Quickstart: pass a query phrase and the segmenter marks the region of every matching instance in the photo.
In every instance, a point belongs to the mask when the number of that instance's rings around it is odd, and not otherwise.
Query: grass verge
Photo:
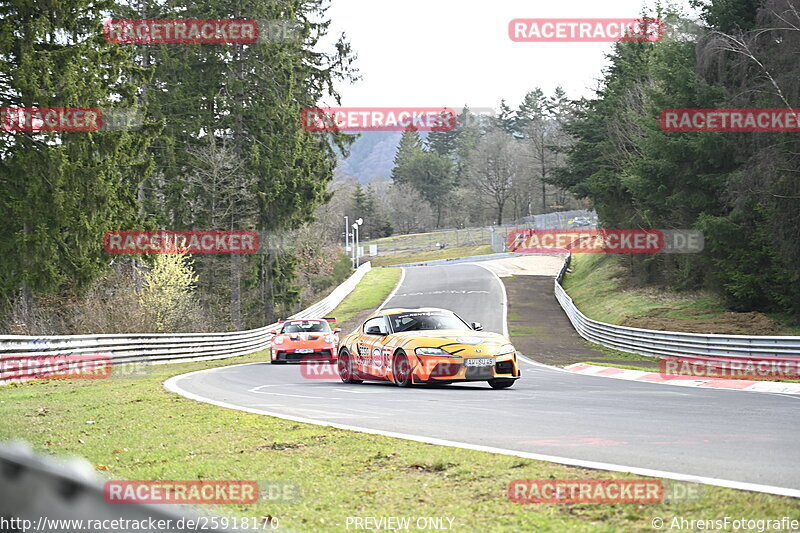
[[[625,288],[621,281],[626,274],[615,258],[608,254],[573,254],[570,267],[571,272],[564,279],[563,286],[583,313],[593,319],[616,324],[620,323],[630,316],[644,316],[656,312],[661,316],[672,318],[706,318],[718,315],[726,311],[721,301],[710,294],[681,294],[673,292]]]
[[[369,270],[356,287],[329,315],[337,319],[337,325],[346,333],[354,328],[360,320],[379,306],[398,283],[401,273],[401,268],[383,268]]]
[[[169,376],[201,369],[266,360],[265,353],[230,360],[154,366],[149,375],[135,379],[114,378],[102,380],[39,381],[0,387],[1,438],[25,438],[39,451],[86,457],[103,475],[113,478],[149,480],[170,479],[270,480],[296,484],[301,495],[295,502],[278,504],[261,501],[247,505],[229,505],[206,511],[228,516],[279,518],[281,528],[297,531],[345,531],[346,516],[454,517],[453,531],[652,531],[652,520],[659,517],[668,525],[676,516],[687,520],[725,517],[768,518],[800,515],[800,503],[796,499],[703,486],[699,500],[653,504],[514,504],[505,495],[511,479],[637,478],[627,475],[567,467],[555,464],[469,450],[463,450],[329,428],[221,408],[189,400],[163,390],[162,382]]]
[[[733,313],[728,310],[720,297],[708,291],[681,292],[655,287],[635,287],[628,283],[627,271],[619,264],[622,258],[607,254],[573,254],[569,273],[565,277],[563,285],[579,309],[588,317],[605,322],[643,328],[711,333],[757,335],[800,335],[800,327],[791,323],[788,317],[780,315],[769,316],[759,313]]]
[[[373,266],[385,266],[428,261],[450,259],[478,255],[484,255],[493,253],[490,245],[481,245],[479,246],[464,246],[441,249],[429,250],[405,253],[399,253],[375,256],[371,261]]]

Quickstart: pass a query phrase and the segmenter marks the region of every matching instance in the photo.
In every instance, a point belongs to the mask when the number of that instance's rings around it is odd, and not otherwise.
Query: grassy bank
[[[658,329],[704,333],[713,333],[755,335],[800,335],[800,327],[786,323],[779,317],[772,317],[759,313],[731,313],[725,306],[721,298],[709,292],[701,291],[678,292],[662,288],[636,287],[631,284],[624,269],[620,264],[621,258],[610,254],[573,254],[570,272],[564,279],[563,285],[579,309],[590,318],[605,322],[649,329]]]
[[[397,284],[401,275],[401,268],[381,268],[370,270],[356,287],[329,315],[337,319],[337,325],[346,333],[352,330],[363,316],[365,317],[380,305]]]
[[[322,427],[226,409],[189,400],[163,390],[162,382],[169,376],[200,369],[266,360],[265,353],[231,360],[155,366],[144,378],[29,382],[0,388],[1,438],[25,438],[39,451],[86,457],[104,477],[132,479],[235,479],[280,481],[296,484],[301,496],[294,502],[222,506],[214,513],[255,517],[270,515],[279,519],[281,528],[299,531],[344,531],[347,516],[454,517],[453,531],[650,531],[654,516],[669,522],[674,517],[693,519],[728,516],[761,517],[798,516],[799,500],[704,486],[700,500],[654,504],[514,504],[505,496],[509,482],[514,479],[635,477],[575,468],[483,452],[456,449]]]
[[[477,246],[464,246],[448,248],[381,255],[371,258],[372,266],[385,266],[436,260],[450,259],[469,256],[491,254],[492,252],[491,246],[487,245],[481,245]]]

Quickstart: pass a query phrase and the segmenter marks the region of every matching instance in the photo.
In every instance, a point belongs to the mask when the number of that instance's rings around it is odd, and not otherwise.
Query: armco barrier
[[[103,478],[99,477],[91,464],[82,459],[63,460],[43,455],[36,455],[29,446],[21,442],[0,443],[0,531],[23,532],[28,531],[74,533],[92,531],[98,533],[116,533],[134,531],[141,533],[185,533],[203,531],[211,533],[231,530],[211,526],[206,520],[204,529],[197,525],[202,522],[196,511],[182,506],[159,506],[133,503],[122,505],[106,504],[103,487]],[[272,530],[268,526],[263,531]]]
[[[585,339],[615,349],[651,356],[697,356],[761,358],[783,358],[800,356],[800,336],[755,336],[687,333],[626,327],[597,321],[589,318],[579,311],[561,285],[561,281],[570,263],[570,257],[567,256],[561,270],[554,283],[554,290],[556,298],[577,332]]]
[[[9,360],[17,356],[24,358],[39,356],[79,356],[100,355],[109,358],[112,364],[140,363],[159,364],[183,362],[193,360],[206,360],[227,358],[250,354],[267,348],[279,324],[275,323],[260,328],[246,331],[218,333],[156,334],[111,334],[55,336],[28,336],[6,335],[0,336],[0,359]],[[371,268],[371,264],[367,262],[359,267],[349,278],[330,293],[326,298],[304,310],[297,313],[289,318],[321,318],[331,311],[354,289],[356,285]]]

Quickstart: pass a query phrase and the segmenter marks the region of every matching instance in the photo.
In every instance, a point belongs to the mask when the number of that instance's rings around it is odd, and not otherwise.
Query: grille
[[[456,363],[438,363],[431,372],[430,377],[436,378],[437,377],[449,377],[453,376],[457,374],[459,370],[461,365]]]
[[[513,361],[501,361],[496,363],[496,369],[497,373],[501,373],[506,374],[513,372]]]

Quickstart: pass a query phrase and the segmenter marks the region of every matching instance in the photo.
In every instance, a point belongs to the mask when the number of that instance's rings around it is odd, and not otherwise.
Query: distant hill
[[[393,162],[402,132],[362,132],[360,137],[354,142],[350,149],[350,156],[345,159],[340,158],[336,173],[336,177],[351,177],[364,184],[370,183],[376,180],[389,179],[393,166]],[[421,137],[425,138],[425,132],[421,132]]]

